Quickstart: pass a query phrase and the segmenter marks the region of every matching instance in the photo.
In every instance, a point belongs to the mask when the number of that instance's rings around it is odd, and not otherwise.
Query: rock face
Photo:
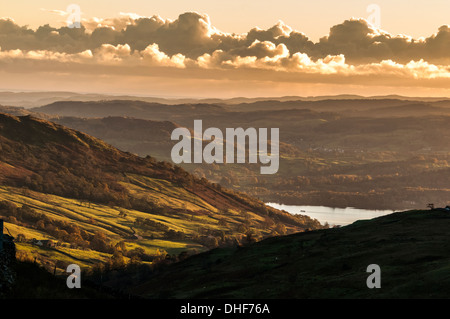
[[[14,265],[16,260],[15,255],[15,245],[13,241],[13,237],[7,235],[3,235],[3,248],[0,252],[0,298],[7,297],[8,293],[12,287],[15,281],[16,275],[14,269]]]

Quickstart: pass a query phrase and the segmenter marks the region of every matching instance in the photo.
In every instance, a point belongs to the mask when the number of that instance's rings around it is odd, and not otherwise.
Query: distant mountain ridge
[[[184,104],[168,105],[159,103],[134,100],[109,100],[107,101],[59,101],[43,106],[29,109],[30,111],[49,115],[58,116],[85,117],[108,117],[112,116],[119,117],[132,117],[141,119],[156,120],[165,120],[170,113],[176,119],[182,119],[196,113],[201,114],[205,116],[210,115],[214,115],[220,112],[224,112],[224,107],[213,104]]]
[[[186,103],[193,104],[199,103],[218,104],[230,104],[251,103],[271,100],[276,101],[314,101],[334,99],[334,100],[347,99],[393,99],[423,101],[432,101],[449,100],[449,97],[410,97],[398,95],[360,96],[361,95],[348,94],[317,96],[292,96],[270,97],[257,97],[253,98],[247,97],[221,98],[201,98],[159,97],[131,95],[109,94],[82,93],[57,91],[55,92],[12,92],[4,91],[0,93],[0,104],[11,106],[19,106],[27,108],[43,106],[58,101],[89,101],[122,100],[138,100],[152,103],[171,104],[182,104]]]

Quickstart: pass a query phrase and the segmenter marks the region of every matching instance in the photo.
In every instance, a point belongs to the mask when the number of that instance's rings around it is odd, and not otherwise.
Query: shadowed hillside
[[[448,272],[450,265],[450,253],[448,239],[448,230],[450,226],[450,212],[437,211],[413,211],[396,213],[371,220],[359,221],[346,227],[321,230],[268,239],[244,248],[224,249],[217,249],[195,256],[169,267],[144,284],[130,290],[135,293],[151,298],[159,297],[188,298],[334,298],[449,298],[450,279]],[[368,289],[366,281],[371,273],[365,272],[370,264],[378,264],[381,269],[381,288]]]

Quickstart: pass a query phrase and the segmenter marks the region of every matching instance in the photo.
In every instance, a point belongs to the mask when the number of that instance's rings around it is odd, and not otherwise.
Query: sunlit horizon
[[[97,2],[78,1],[75,5],[79,8],[79,28],[68,28],[67,20],[73,16],[58,2],[49,0],[35,4],[22,1],[0,5],[3,18],[0,19],[0,91],[64,91],[94,94],[149,96],[169,98],[208,98],[265,97],[343,95],[375,96],[396,95],[416,97],[450,97],[450,28],[441,12],[450,5],[440,1],[434,1],[433,9],[415,0],[403,5],[383,1],[362,3],[351,0],[338,4],[328,1],[309,5],[307,14],[297,2],[281,1],[278,6],[271,2],[241,4],[241,11],[236,11],[239,3],[231,1],[222,7],[210,2],[197,1],[187,4],[175,0],[169,5],[157,1],[151,8],[141,2],[131,1],[125,5],[113,0],[107,7]],[[433,18],[424,18],[429,10],[434,12]],[[329,10],[318,10],[326,4]],[[423,17],[417,22],[419,11]]]

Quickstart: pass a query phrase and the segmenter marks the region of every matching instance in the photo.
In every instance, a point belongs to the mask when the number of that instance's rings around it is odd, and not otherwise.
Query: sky
[[[170,97],[216,97],[227,98],[239,96],[255,97],[296,95],[303,96],[338,94],[380,95],[395,94],[418,96],[450,96],[450,27],[450,0],[406,1],[317,0],[313,1],[296,0],[249,0],[207,1],[201,0],[153,1],[83,1],[68,2],[52,0],[30,1],[17,0],[0,2],[0,90],[29,91],[68,91],[92,93],[129,94]],[[68,28],[67,19],[77,17],[66,11],[71,4],[80,9],[81,28]]]
[[[372,0],[368,1],[360,0],[343,0],[339,1],[329,0],[229,0],[225,1],[209,0],[154,0],[150,1],[140,0],[78,0],[74,1],[46,0],[34,1],[26,0],[0,1],[0,17],[11,17],[21,25],[28,25],[34,28],[45,24],[58,25],[63,20],[56,15],[44,10],[65,10],[70,3],[78,4],[82,10],[84,18],[93,17],[105,18],[118,16],[120,12],[128,13],[130,12],[145,16],[159,15],[165,18],[176,19],[180,13],[191,11],[208,14],[216,27],[223,31],[233,33],[245,33],[253,27],[269,28],[280,19],[295,29],[306,33],[311,39],[316,40],[328,33],[330,27],[352,17],[368,17],[367,8],[370,4],[377,4],[381,8],[382,22],[384,29],[393,34],[404,33],[414,37],[428,36],[436,31],[439,26],[449,23],[450,7],[450,0]]]

